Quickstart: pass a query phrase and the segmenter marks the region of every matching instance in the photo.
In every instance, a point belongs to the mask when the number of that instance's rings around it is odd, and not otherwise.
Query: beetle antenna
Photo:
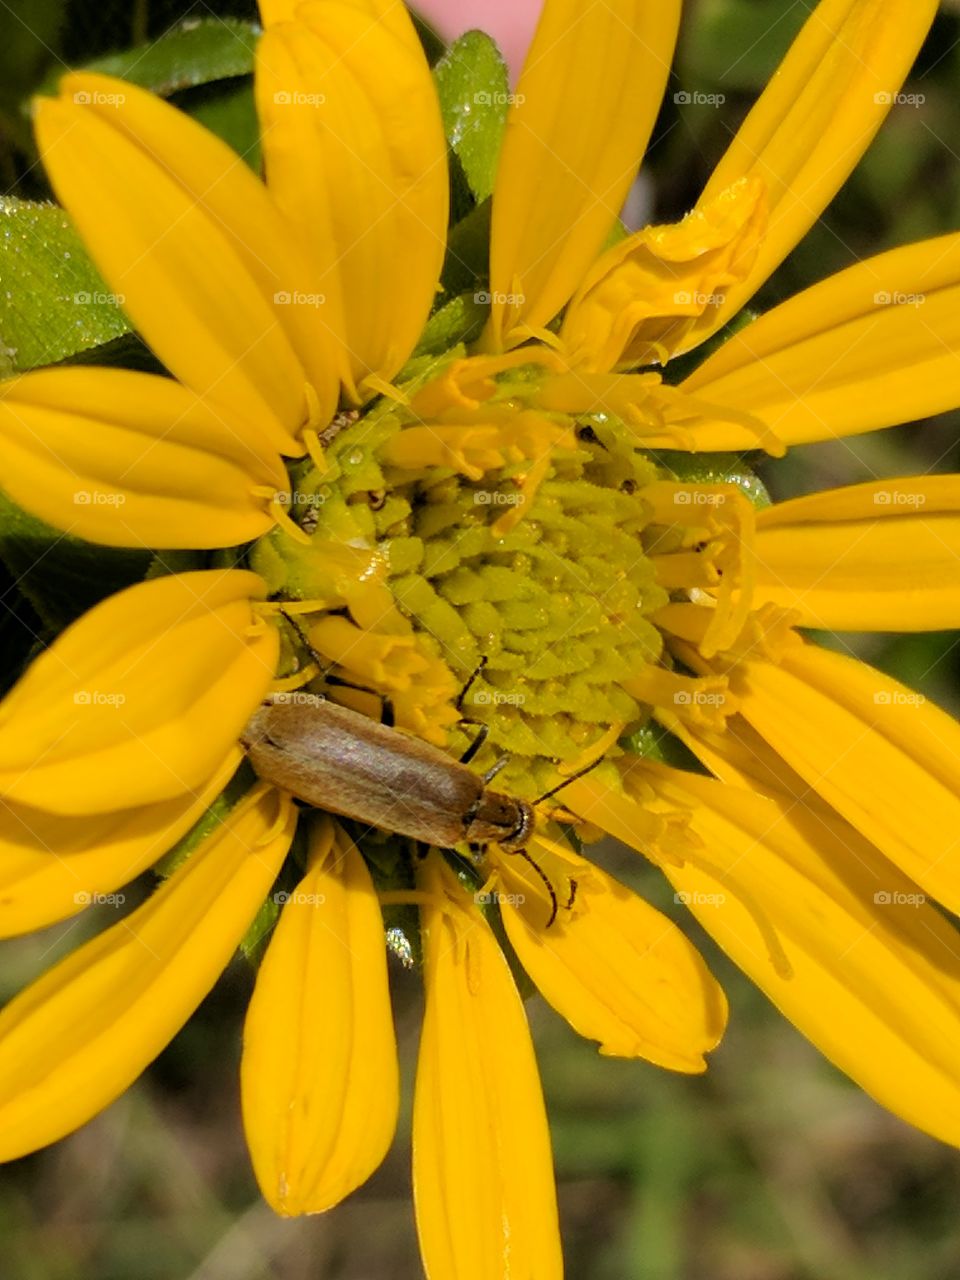
[[[593,770],[601,763],[605,755],[605,751],[589,764],[578,770],[544,793],[531,803],[535,807],[556,794],[565,787]]]
[[[520,856],[532,867],[547,889],[552,905],[551,913],[545,927],[550,928],[558,915],[559,905],[556,892],[550,880],[534,858],[523,848],[511,851],[510,856]]]

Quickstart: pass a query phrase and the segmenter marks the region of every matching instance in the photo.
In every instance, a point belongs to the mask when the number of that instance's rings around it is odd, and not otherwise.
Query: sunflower
[[[824,1053],[892,1111],[948,1142],[960,1142],[960,957],[955,930],[933,903],[960,905],[952,851],[960,820],[960,729],[942,710],[852,657],[816,646],[801,629],[944,628],[957,622],[960,478],[903,477],[769,505],[743,456],[895,425],[960,405],[960,237],[925,241],[859,263],[732,332],[725,329],[826,206],[880,127],[936,12],[927,0],[821,0],[690,212],[680,223],[610,234],[655,122],[680,21],[680,3],[548,1],[509,110],[489,215],[489,283],[477,296],[435,298],[447,244],[448,178],[440,106],[408,14],[390,0],[265,0],[255,79],[266,183],[198,124],[128,83],[75,73],[35,113],[48,176],[110,287],[171,377],[95,367],[40,370],[0,387],[0,449],[6,491],[31,512],[96,544],[158,548],[155,575],[97,605],[52,641],[0,706],[1,930],[11,936],[69,916],[163,859],[164,882],[144,904],[42,975],[0,1013],[0,1156],[10,1159],[63,1136],[118,1096],[188,1018],[255,922],[270,934],[245,1025],[241,1099],[253,1164],[265,1198],[283,1215],[327,1210],[376,1169],[394,1132],[399,1090],[383,935],[425,974],[426,1004],[414,1106],[414,1192],[424,1263],[431,1276],[559,1275],[561,1267],[547,1123],[513,960],[575,1029],[610,1053],[697,1073],[725,1028],[725,996],[679,928],[584,856],[584,845],[605,831],[653,860],[717,942]],[[525,852],[424,849],[399,834],[300,807],[276,779],[240,764],[246,725],[266,695],[341,702],[459,758],[482,729],[474,766],[538,812]],[[460,342],[437,342],[435,320],[450,308],[467,319]]]

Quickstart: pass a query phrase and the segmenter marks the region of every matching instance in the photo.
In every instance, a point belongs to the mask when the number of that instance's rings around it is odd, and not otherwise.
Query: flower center
[[[701,650],[726,648],[743,626],[745,525],[753,508],[735,484],[680,484],[662,462],[637,447],[635,430],[614,413],[572,413],[543,407],[556,371],[551,353],[528,348],[509,356],[437,361],[403,387],[403,402],[383,399],[327,442],[324,472],[307,460],[291,474],[291,515],[310,536],[303,545],[278,528],[252,550],[252,564],[289,603],[286,676],[376,716],[378,698],[390,698],[397,726],[419,733],[459,756],[482,729],[487,736],[475,762],[481,771],[507,755],[496,787],[531,799],[610,752],[624,733],[643,728],[664,699],[683,713],[698,682],[673,673],[658,618],[697,597],[709,607]]]

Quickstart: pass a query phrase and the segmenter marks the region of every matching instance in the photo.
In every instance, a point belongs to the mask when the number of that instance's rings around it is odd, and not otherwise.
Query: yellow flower
[[[932,902],[960,909],[951,833],[960,827],[960,730],[944,713],[860,662],[816,647],[793,628],[932,628],[958,625],[958,478],[902,478],[763,507],[738,455],[890,426],[960,405],[960,239],[952,235],[870,258],[749,323],[677,382],[668,363],[721,331],[821,213],[878,129],[934,17],[933,0],[821,0],[687,218],[606,244],[655,120],[679,25],[680,3],[548,1],[508,116],[492,205],[488,323],[476,347],[411,358],[434,303],[446,239],[448,178],[438,103],[407,12],[388,0],[265,0],[255,80],[267,182],[187,117],[130,85],[85,74],[65,77],[59,98],[37,105],[37,133],[48,175],[104,276],[173,379],[90,367],[29,373],[0,387],[0,453],[6,490],[28,510],[95,543],[217,552],[196,570],[152,578],[101,603],[54,641],[0,706],[0,932],[10,936],[66,917],[150,866],[206,813],[237,768],[243,728],[266,693],[307,687],[373,716],[390,700],[398,727],[456,755],[468,744],[459,704],[489,732],[475,767],[511,754],[496,787],[539,804],[537,829],[523,853],[419,850],[349,820],[307,815],[302,843],[291,797],[240,772],[194,848],[146,904],[46,973],[0,1013],[0,1155],[10,1159],[64,1135],[121,1093],[197,1006],[264,903],[282,907],[248,1012],[242,1072],[244,1119],[259,1184],[278,1213],[322,1212],[358,1186],[381,1161],[396,1123],[398,1084],[383,942],[383,907],[397,948],[412,946],[405,910],[420,908],[426,1008],[414,1110],[414,1189],[423,1256],[431,1277],[559,1276],[561,1270],[546,1118],[522,1004],[491,920],[548,1001],[603,1052],[697,1073],[724,1030],[726,1000],[698,954],[675,925],[593,864],[561,833],[612,834],[654,860],[715,939],[825,1053],[893,1111],[949,1142],[960,1143],[960,963],[955,932]],[[670,740],[715,776],[665,763],[658,744]]]

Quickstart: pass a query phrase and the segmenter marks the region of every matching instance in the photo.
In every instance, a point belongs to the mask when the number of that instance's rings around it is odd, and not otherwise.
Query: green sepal
[[[771,499],[764,484],[741,455],[726,453],[689,453],[681,451],[658,450],[646,452],[678,482],[694,484],[717,484],[726,483],[736,485],[757,509],[763,509],[771,505]]]
[[[701,773],[707,772],[699,761],[683,743],[655,720],[651,720],[623,735],[618,741],[618,746],[629,754],[657,761],[679,769]]]
[[[436,65],[434,74],[446,136],[451,149],[459,161],[471,192],[479,203],[492,194],[509,102],[509,84],[507,67],[495,42],[483,32],[474,30],[466,33],[454,42]]]
[[[488,315],[488,307],[482,299],[486,296],[480,291],[459,294],[446,303],[432,315],[425,328],[412,358],[428,355],[441,355],[456,346],[473,342],[480,336]]]

